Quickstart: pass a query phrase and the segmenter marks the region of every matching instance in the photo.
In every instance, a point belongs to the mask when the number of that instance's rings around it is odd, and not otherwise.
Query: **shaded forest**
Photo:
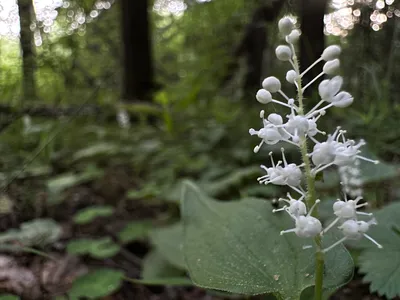
[[[400,58],[400,2],[396,0],[345,1],[311,0],[286,1],[280,0],[70,0],[50,1],[45,5],[39,1],[18,0],[13,7],[4,4],[0,2],[0,45],[0,243],[0,299],[141,299],[145,300],[194,299],[212,300],[227,299],[276,299],[271,295],[248,297],[198,287],[191,281],[182,248],[183,240],[181,194],[184,181],[191,180],[209,197],[225,202],[245,198],[260,198],[275,206],[280,195],[288,190],[277,186],[260,186],[257,181],[261,173],[259,166],[270,162],[267,149],[254,156],[254,140],[249,134],[249,128],[260,126],[257,114],[261,107],[254,97],[263,79],[271,74],[284,79],[287,69],[275,56],[275,48],[281,41],[275,25],[282,16],[291,15],[302,34],[298,45],[300,66],[303,71],[321,55],[327,45],[338,44],[342,46],[341,73],[345,79],[344,85],[354,96],[354,104],[344,111],[334,108],[322,125],[332,128],[340,123],[356,139],[363,138],[367,143],[365,153],[381,161],[376,167],[361,165],[362,189],[372,212],[391,207],[395,213],[400,193],[399,179],[400,135],[398,120],[400,116],[400,71],[396,66]],[[389,217],[388,209],[381,214],[391,220],[387,225],[396,234],[388,249],[367,260],[369,254],[353,242],[347,246],[357,266],[353,279],[338,290],[326,295],[326,299],[396,299],[400,298],[399,218]],[[341,193],[341,173],[334,167],[326,170],[316,186],[322,196],[321,213],[328,220],[325,203],[332,203]],[[395,268],[378,278],[371,275],[380,263],[390,260]],[[314,105],[318,102],[318,91],[307,90],[306,100]],[[285,151],[288,158],[299,161],[299,152],[293,149]],[[303,80],[307,83],[321,71],[313,70]],[[385,288],[381,281],[393,281],[398,288]],[[311,299],[307,288],[301,299]],[[280,152],[280,143],[269,151]],[[279,112],[281,108],[273,106],[270,112]]]

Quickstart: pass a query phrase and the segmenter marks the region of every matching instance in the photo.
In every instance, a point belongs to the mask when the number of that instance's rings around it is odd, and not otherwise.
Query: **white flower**
[[[340,90],[343,83],[343,78],[340,76],[336,76],[331,79],[324,80],[319,84],[319,88],[318,88],[321,99],[328,102],[332,102],[333,98]]]
[[[281,167],[282,161],[278,161],[276,166],[272,156],[272,151],[270,153],[272,168],[268,168],[262,165],[261,168],[267,172],[267,175],[262,176],[257,179],[260,184],[267,184],[271,183],[277,185],[287,185],[293,187],[299,186],[301,182],[302,174],[300,167],[293,163],[289,164],[287,163],[283,148],[281,149],[284,167]]]
[[[316,205],[321,201],[317,199],[315,203],[306,216],[301,215],[299,216],[292,216],[291,214],[292,217],[295,221],[295,228],[282,231],[281,232],[280,234],[282,235],[286,233],[294,232],[297,236],[305,238],[311,238],[317,236],[322,230],[322,225],[320,221],[314,217],[311,216],[311,214]]]
[[[375,219],[371,219],[371,220],[367,222],[363,221],[358,221],[354,219],[350,219],[346,221],[342,225],[338,227],[343,233],[344,237],[333,244],[327,248],[322,251],[327,252],[343,242],[349,239],[354,240],[358,240],[364,237],[372,242],[379,248],[383,248],[382,246],[366,233],[369,229],[371,225],[375,225],[377,224]]]
[[[288,199],[282,198],[279,199],[279,201],[283,201],[290,205],[289,206],[289,207],[286,205],[283,207],[279,209],[275,209],[274,208],[273,213],[284,210],[289,213],[289,215],[296,217],[300,216],[301,215],[306,215],[307,211],[306,206],[302,200],[303,200],[305,196],[303,195],[298,199],[293,199],[289,192],[287,195]]]

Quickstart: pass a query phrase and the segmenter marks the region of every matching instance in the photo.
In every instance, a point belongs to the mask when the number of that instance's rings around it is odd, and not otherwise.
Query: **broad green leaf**
[[[142,280],[157,280],[162,279],[177,278],[181,277],[187,280],[189,279],[184,277],[185,272],[181,269],[177,268],[168,262],[165,258],[160,252],[160,250],[154,250],[147,254],[143,261],[142,270]]]
[[[60,237],[62,233],[61,226],[52,219],[37,219],[35,220],[26,222],[21,224],[20,229],[11,229],[7,231],[0,235],[0,243],[5,243],[14,241],[18,241],[22,245],[28,247],[43,247],[47,245],[51,244],[57,241]]]
[[[76,213],[73,219],[75,223],[80,225],[87,224],[91,222],[95,219],[99,217],[106,217],[111,216],[114,212],[114,208],[111,206],[99,205],[95,205],[83,209]]]
[[[19,297],[14,295],[8,294],[4,294],[6,295],[0,295],[0,300],[18,300],[21,298]]]
[[[147,279],[130,279],[129,281],[139,284],[147,285],[166,286],[193,286],[193,284],[189,278],[181,277],[170,277],[172,278],[167,278]]]
[[[112,294],[118,290],[121,286],[124,274],[120,271],[106,268],[102,268],[91,272],[76,279],[73,283],[72,287],[68,293],[71,300],[78,300],[82,298],[94,299],[98,299]]]
[[[103,171],[99,169],[92,165],[89,165],[83,172],[75,174],[76,173],[68,173],[60,175],[47,181],[47,188],[49,195],[49,200],[50,204],[58,204],[63,200],[62,196],[62,192],[71,187],[87,182],[91,181],[100,177],[103,175]]]
[[[73,160],[91,159],[95,158],[99,156],[112,155],[119,153],[119,146],[114,144],[103,142],[105,143],[101,143],[95,144],[80,150],[76,152],[73,156]]]
[[[156,229],[150,232],[150,239],[152,243],[160,252],[164,256],[168,262],[177,267],[181,269],[187,269],[183,257],[182,247],[183,237],[183,228],[181,223],[177,223],[163,228]]]
[[[368,233],[373,238],[383,246],[383,249],[379,249],[372,243],[365,239],[351,245],[364,248],[359,257],[358,262],[360,266],[360,272],[365,274],[364,281],[369,282],[371,291],[385,296],[390,299],[400,295],[400,230],[400,203],[393,203],[380,210],[375,213],[378,225],[372,227]]]
[[[153,228],[152,222],[148,221],[133,221],[128,223],[127,223],[123,229],[118,233],[118,239],[123,243],[127,243],[135,241],[141,239],[145,238],[148,234],[149,230]]]
[[[271,205],[267,202],[259,199],[246,199],[235,202],[219,202],[209,198],[192,183],[186,182],[181,205],[184,225],[184,249],[185,259],[192,281],[201,287],[248,295],[268,293],[272,293],[284,299],[299,299],[301,292],[306,288],[314,284],[314,249],[303,250],[302,246],[312,244],[312,240],[299,238],[293,234],[280,235],[280,231],[286,229],[294,227],[293,221],[287,214],[273,214]],[[338,246],[326,254],[324,288],[338,287],[348,281],[353,273],[353,263],[350,255],[343,246]],[[332,243],[335,239],[325,236],[324,241],[324,248]]]
[[[120,250],[120,246],[114,243],[110,237],[106,237],[99,239],[80,239],[72,240],[68,243],[67,247],[67,251],[71,254],[80,255],[86,255],[86,254],[98,259],[102,259],[115,256]]]

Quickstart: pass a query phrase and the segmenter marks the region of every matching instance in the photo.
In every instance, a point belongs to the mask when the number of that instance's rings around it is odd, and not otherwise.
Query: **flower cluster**
[[[303,190],[302,180],[305,175],[313,178],[320,172],[332,166],[336,166],[340,168],[351,168],[361,160],[373,163],[379,163],[360,155],[360,148],[366,143],[362,140],[357,142],[346,137],[346,131],[339,127],[330,135],[318,129],[318,120],[326,114],[327,109],[332,107],[345,108],[352,104],[353,98],[349,92],[342,91],[343,79],[336,74],[340,66],[339,56],[341,52],[341,47],[334,45],[326,48],[319,59],[301,73],[299,67],[294,46],[300,36],[300,32],[289,17],[284,17],[278,23],[279,31],[285,38],[287,45],[281,45],[276,48],[276,55],[279,60],[290,62],[292,69],[286,73],[286,81],[294,85],[297,90],[297,99],[290,97],[282,91],[282,84],[278,78],[271,76],[266,78],[262,83],[262,88],[256,93],[256,99],[263,104],[275,103],[284,107],[289,112],[284,116],[274,113],[267,114],[263,109],[260,113],[262,127],[258,130],[251,128],[248,133],[258,136],[262,141],[253,149],[256,154],[264,144],[273,145],[282,142],[291,144],[299,148],[303,156],[303,163],[299,165],[287,162],[283,148],[281,148],[282,160],[275,162],[270,152],[271,166],[260,166],[267,174],[258,178],[260,184],[286,185],[300,195],[297,199],[288,194],[286,198],[279,199],[287,204],[281,208],[273,211],[286,211],[294,221],[295,228],[282,231],[281,234],[293,232],[300,237],[315,237],[323,234],[337,224],[344,237],[323,251],[329,250],[348,239],[359,239],[364,236],[380,247],[378,243],[366,234],[370,226],[376,223],[373,217],[369,222],[358,220],[358,215],[372,216],[356,210],[367,203],[359,204],[361,196],[349,201],[345,195],[344,200],[338,200],[333,206],[333,211],[336,218],[327,228],[323,229],[320,221],[311,214],[320,200],[316,199],[305,200],[311,197],[308,191]],[[316,105],[307,112],[303,103],[303,92],[325,74],[331,77],[320,82],[318,88],[318,92],[321,99]],[[324,62],[321,73],[302,88],[302,77],[320,62]],[[312,151],[307,151],[307,140],[314,144]],[[321,142],[318,136],[326,136]],[[274,99],[276,94],[281,100]],[[308,210],[307,205],[311,206]]]

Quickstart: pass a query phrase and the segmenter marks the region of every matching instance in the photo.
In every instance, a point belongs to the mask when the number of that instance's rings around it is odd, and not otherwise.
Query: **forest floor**
[[[15,228],[28,219],[41,217],[52,218],[62,225],[63,232],[60,240],[43,251],[53,259],[35,253],[17,252],[0,254],[0,293],[5,292],[22,295],[28,300],[45,299],[54,299],[58,295],[63,295],[67,293],[74,279],[91,268],[101,266],[122,269],[128,278],[140,278],[142,260],[152,247],[146,240],[133,242],[122,247],[120,252],[116,256],[102,260],[97,260],[87,257],[75,257],[66,254],[66,245],[71,239],[81,237],[98,237],[104,235],[114,235],[126,222],[134,220],[151,219],[166,213],[168,209],[167,205],[161,203],[155,204],[149,204],[144,201],[127,202],[119,213],[110,218],[100,218],[94,222],[84,226],[78,226],[71,221],[72,217],[76,211],[89,205],[98,204],[111,204],[116,205],[115,201],[124,195],[131,186],[126,179],[130,175],[123,169],[113,169],[100,180],[89,185],[82,185],[69,189],[67,198],[71,201],[64,201],[62,205],[56,208],[44,209],[35,212],[35,215],[21,207],[16,208],[20,211],[7,215],[0,215],[0,233],[11,228]],[[130,299],[141,300],[217,300],[228,299],[212,295],[203,289],[191,287],[146,286],[125,281],[118,292],[103,299],[110,300]],[[356,275],[354,279],[332,296],[330,300],[373,300],[386,299],[369,293],[367,284],[362,283],[361,277]],[[19,202],[25,188],[35,186],[31,183],[25,184],[18,183],[10,189],[11,197]],[[36,203],[40,203],[47,196],[39,189],[35,190]],[[245,299],[261,299],[259,296]],[[238,296],[232,299],[244,299]]]

